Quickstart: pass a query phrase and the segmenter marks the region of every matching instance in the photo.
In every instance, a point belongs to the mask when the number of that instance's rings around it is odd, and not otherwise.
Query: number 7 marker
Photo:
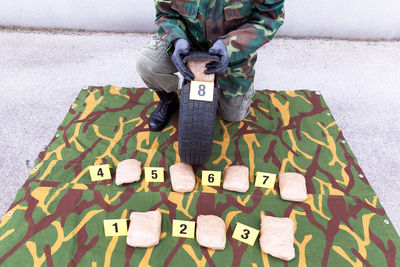
[[[268,188],[274,188],[276,177],[278,175],[269,173],[262,172],[258,172],[257,171],[256,176],[255,186],[259,187]]]

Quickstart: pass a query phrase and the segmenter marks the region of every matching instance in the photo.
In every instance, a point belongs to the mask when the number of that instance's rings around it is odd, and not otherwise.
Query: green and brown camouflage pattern
[[[315,92],[307,90],[293,91],[257,91],[252,102],[250,115],[240,123],[227,123],[217,117],[211,159],[204,165],[195,167],[197,184],[193,193],[173,193],[168,174],[169,166],[179,161],[178,148],[177,115],[161,133],[148,130],[148,116],[154,108],[155,93],[143,88],[121,88],[106,86],[86,88],[80,92],[49,145],[41,152],[34,168],[0,223],[0,266],[240,266],[400,266],[400,239],[374,192],[370,186],[349,146],[322,97]],[[285,262],[261,252],[259,242],[252,247],[231,238],[237,221],[259,230],[261,214],[291,218],[295,224],[295,260]],[[126,245],[126,237],[104,237],[103,219],[129,218],[130,211],[157,210],[162,212],[162,232],[160,244],[151,248],[133,248]],[[227,225],[227,246],[222,252],[200,247],[194,239],[171,237],[172,219],[193,220],[200,214],[213,214],[221,217]],[[273,189],[256,188],[253,183],[256,171],[275,173],[282,172],[299,172],[306,176],[308,198],[303,204],[280,200],[277,181]],[[248,193],[238,193],[227,191],[219,187],[201,186],[200,181],[201,169],[222,170],[230,164],[243,164],[249,167],[251,184]],[[142,176],[141,182],[120,186],[114,184],[116,166],[121,160],[135,158],[141,161],[143,166],[166,167],[166,180],[162,183],[147,183]],[[89,165],[107,163],[112,166],[112,180],[92,182],[88,170]]]
[[[170,54],[173,41],[180,38],[186,39],[194,50],[207,51],[217,39],[221,39],[227,47],[230,59],[227,74],[218,77],[218,82],[225,96],[230,98],[236,96],[245,94],[253,84],[254,78],[254,71],[253,67],[256,61],[256,50],[272,39],[284,21],[284,0],[278,0],[164,0],[155,0],[156,16],[156,23],[159,27],[158,32],[162,39],[166,41],[166,51]]]

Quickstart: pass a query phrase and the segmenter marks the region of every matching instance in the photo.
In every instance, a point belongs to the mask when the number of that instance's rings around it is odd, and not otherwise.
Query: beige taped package
[[[260,244],[262,251],[272,256],[288,261],[295,257],[295,250],[293,245],[294,239],[294,225],[293,221],[289,218],[278,218],[270,216],[261,216],[261,225],[260,230],[261,234],[260,239]]]
[[[201,246],[211,248],[217,250],[224,250],[226,243],[226,239],[225,224],[223,220],[219,217],[214,215],[199,215],[197,218],[196,237],[197,241]]]
[[[120,162],[119,163],[117,167],[116,174],[116,178],[115,182],[118,186],[119,185],[126,183],[130,183],[135,182],[140,180],[141,172],[141,162],[135,159],[128,159]]]
[[[226,190],[234,191],[243,193],[248,191],[249,187],[249,170],[247,166],[239,165],[237,166],[229,166],[225,168],[223,187]]]
[[[302,202],[306,200],[307,198],[307,193],[305,177],[301,174],[297,173],[292,173],[288,172],[286,173],[279,173],[278,177],[279,181],[280,195],[282,199],[295,202]]]
[[[192,166],[188,164],[184,163],[178,163],[171,166],[170,167],[170,176],[172,187],[173,190],[177,192],[192,192],[195,187],[195,175]]]
[[[192,60],[188,61],[187,65],[188,67],[194,75],[195,76],[194,79],[196,81],[208,82],[212,82],[213,83],[215,78],[215,74],[206,74],[203,72],[207,69],[206,64],[212,61],[207,60],[203,60],[195,59],[197,60]]]
[[[161,228],[162,216],[159,210],[154,211],[142,212],[132,212],[130,215],[130,223],[128,231],[128,235],[126,241],[129,246],[136,247],[149,247],[154,246],[158,244],[160,240]]]

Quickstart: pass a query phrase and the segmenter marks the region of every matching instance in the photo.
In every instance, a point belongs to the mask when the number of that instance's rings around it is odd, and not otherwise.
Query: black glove
[[[174,52],[171,58],[172,61],[180,73],[183,75],[184,79],[190,81],[194,79],[194,75],[193,74],[186,66],[182,61],[183,57],[189,54],[190,48],[190,46],[188,42],[184,39],[178,39],[174,41]]]
[[[206,65],[207,69],[205,72],[207,74],[211,74],[213,73],[222,75],[226,73],[228,67],[229,59],[229,55],[226,46],[221,40],[217,40],[209,50],[209,54],[218,56],[221,60],[218,62],[213,62],[209,63]]]

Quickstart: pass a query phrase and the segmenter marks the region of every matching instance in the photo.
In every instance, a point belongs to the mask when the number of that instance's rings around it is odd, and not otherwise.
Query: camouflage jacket
[[[173,40],[180,38],[188,40],[192,47],[197,50],[208,50],[217,39],[221,39],[227,46],[231,62],[239,61],[253,53],[264,44],[271,40],[284,20],[284,8],[283,4],[284,0],[155,0],[156,14],[156,23],[159,27],[158,32],[162,39],[166,41],[166,51],[170,53]]]

